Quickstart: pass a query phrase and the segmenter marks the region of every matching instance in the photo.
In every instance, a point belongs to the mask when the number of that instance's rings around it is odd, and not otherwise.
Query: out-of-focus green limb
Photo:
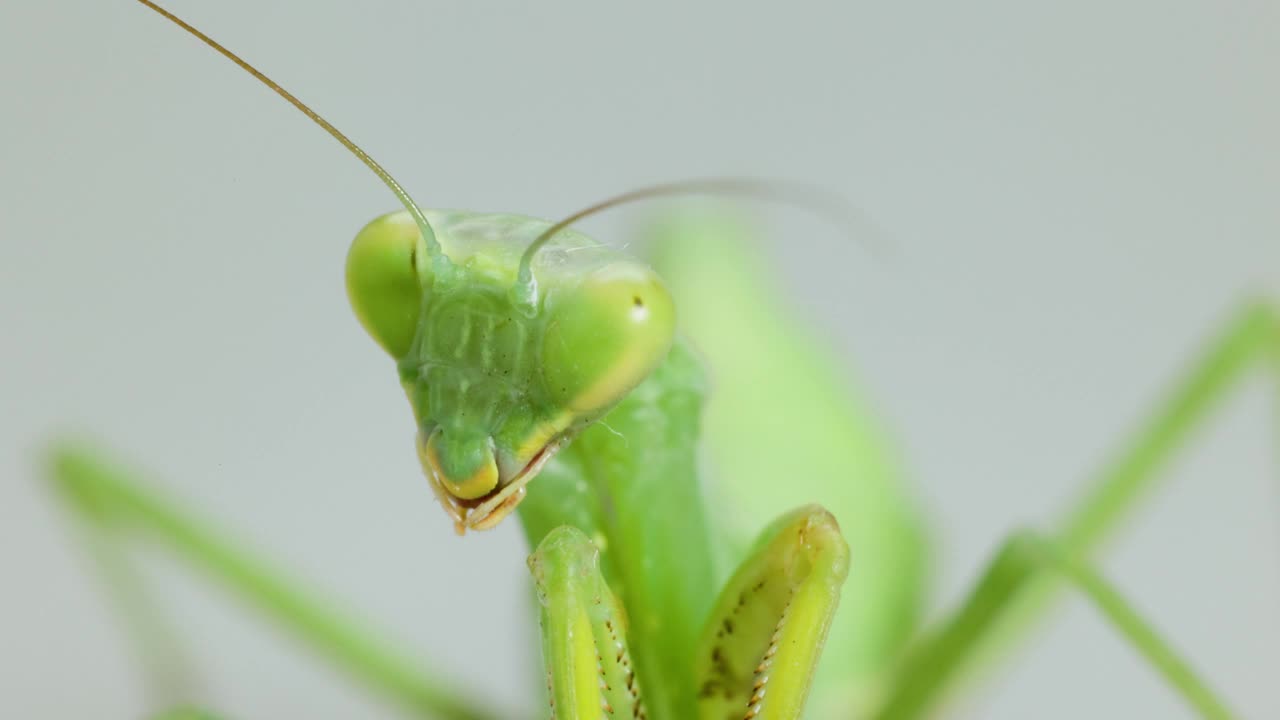
[[[1214,343],[1189,376],[1137,437],[1132,446],[1094,483],[1093,488],[1067,516],[1060,533],[1062,548],[1073,556],[1087,556],[1116,529],[1153,483],[1177,450],[1185,445],[1191,433],[1245,373],[1259,362],[1272,369],[1280,348],[1280,321],[1274,308],[1262,301],[1244,307],[1228,326],[1223,336]]]
[[[875,716],[878,720],[897,720],[924,716],[935,704],[941,686],[957,665],[972,657],[971,651],[1003,618],[1006,611],[1045,573],[1050,573],[1083,593],[1113,626],[1202,717],[1214,720],[1227,720],[1233,716],[1223,703],[1175,652],[1137,613],[1103,577],[1085,564],[1074,560],[1063,547],[1028,532],[1021,532],[1006,541],[966,600],[945,626],[929,640],[927,652],[916,654],[904,665],[886,703]]]
[[[365,637],[352,622],[309,598],[281,579],[279,575],[186,513],[131,480],[130,475],[84,447],[68,444],[54,448],[51,453],[51,478],[83,518],[107,535],[129,531],[145,533],[221,584],[323,656],[364,683],[421,716],[451,720],[489,720],[495,716],[455,692],[447,683],[434,681],[424,676],[414,662]]]
[[[785,514],[764,532],[755,547],[722,590],[701,637],[696,661],[699,717],[704,720],[744,717],[756,720],[795,720],[802,713],[849,568],[849,549],[834,518],[820,506],[810,505]]]
[[[778,290],[779,280],[763,256],[759,232],[739,212],[694,209],[662,215],[641,238],[652,243],[654,264],[676,297],[679,325],[708,363],[711,389],[703,428],[713,477],[713,518],[728,532],[737,551],[729,566],[739,561],[745,548],[782,508],[818,502],[837,517],[858,560],[851,569],[811,698],[812,717],[833,718],[861,714],[879,694],[886,672],[918,625],[928,572],[927,541],[910,490],[882,433],[849,381],[847,363],[840,362],[799,314],[787,306]]]
[[[603,574],[626,608],[629,621],[629,643],[649,714],[655,719],[684,718],[694,704],[693,651],[717,589],[701,486],[697,477],[697,447],[704,380],[700,366],[685,344],[678,340],[663,364],[602,420],[586,430],[532,481],[518,511],[532,548],[561,523],[578,527],[600,548]]]
[[[135,644],[137,659],[143,670],[146,695],[153,707],[167,707],[196,697],[196,685],[188,654],[184,650],[170,620],[155,603],[134,563],[127,556],[126,550],[110,528],[92,516],[93,509],[85,506],[78,497],[64,495],[71,509],[75,511],[84,546],[100,572],[109,598]]]
[[[1280,322],[1273,307],[1260,301],[1244,307],[1142,430],[1114,464],[1105,470],[1077,506],[1067,514],[1060,533],[1059,548],[1072,560],[1087,561],[1128,517],[1138,501],[1144,497],[1178,449],[1186,444],[1191,434],[1246,373],[1259,365],[1274,372],[1280,369]],[[939,703],[944,694],[959,691],[964,682],[981,678],[997,660],[1005,656],[1052,607],[1065,587],[1058,576],[1047,575],[1035,578],[1013,606],[1002,610],[1000,622],[984,625],[982,641],[949,648],[930,638],[912,652],[916,662],[928,664],[938,676],[930,682],[929,696],[915,699],[922,705]],[[963,612],[963,608],[940,624],[942,628],[953,626]],[[945,652],[950,656],[933,662],[924,658],[929,652]]]
[[[606,717],[643,718],[640,689],[632,669],[626,638],[626,617],[600,571],[598,550],[581,531],[570,526],[561,526],[547,534],[529,560],[539,600],[543,655],[553,717],[563,720],[598,720]]]

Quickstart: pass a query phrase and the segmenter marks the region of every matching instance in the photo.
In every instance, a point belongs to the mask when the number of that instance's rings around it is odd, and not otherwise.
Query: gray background
[[[1279,278],[1280,5],[1273,2],[775,4],[775,8],[583,5],[174,0],[169,6],[265,69],[384,161],[425,204],[554,216],[643,182],[732,173],[810,181],[841,191],[884,227],[899,249],[880,263],[813,218],[784,211],[766,213],[781,280],[844,356],[899,442],[940,544],[939,606],[955,599],[1005,531],[1052,519],[1247,295],[1274,289]],[[0,5],[0,358],[0,563],[0,716],[134,718],[144,703],[130,654],[60,513],[34,477],[35,451],[56,432],[87,431],[153,471],[158,482],[456,677],[509,709],[542,699],[524,669],[532,654],[521,540],[513,523],[459,542],[430,498],[410,446],[412,428],[391,368],[351,319],[340,282],[346,242],[366,220],[395,206],[383,188],[335,143],[224,60],[130,1],[70,1]],[[1270,385],[1257,378],[1236,393],[1106,555],[1104,566],[1248,718],[1280,714],[1280,523]],[[156,552],[163,589],[203,660],[208,698],[231,716],[336,718],[393,715],[276,637]],[[1188,714],[1082,602],[1071,602],[1022,657],[955,712],[956,718],[1184,717]],[[620,241],[638,215],[622,213],[585,226],[600,237]]]

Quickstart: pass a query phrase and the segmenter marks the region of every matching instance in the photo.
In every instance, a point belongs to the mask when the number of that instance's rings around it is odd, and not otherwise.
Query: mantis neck
[[[647,706],[655,717],[680,717],[680,710],[695,706],[692,659],[699,636],[719,585],[702,488],[697,473],[696,446],[706,385],[704,372],[688,345],[679,339],[658,369],[605,417],[587,429],[536,478],[518,512],[532,549],[548,532],[561,525],[577,526],[601,549],[601,566],[611,587],[620,596],[629,616],[628,638]]]

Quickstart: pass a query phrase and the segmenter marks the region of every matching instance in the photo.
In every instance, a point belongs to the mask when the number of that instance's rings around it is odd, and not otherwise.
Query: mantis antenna
[[[622,193],[598,202],[571,214],[550,226],[532,241],[521,256],[516,282],[511,293],[524,308],[531,309],[536,305],[537,284],[532,272],[532,262],[538,251],[558,233],[584,218],[621,205],[652,198],[702,194],[742,196],[775,201],[803,208],[836,222],[852,237],[862,239],[863,235],[855,230],[868,227],[868,221],[843,199],[817,187],[745,178],[711,178],[680,181],[649,186]]]
[[[204,33],[150,0],[137,0],[141,3],[197,38],[230,60],[282,97],[336,139],[378,176],[397,197],[412,216],[419,228],[437,276],[446,275],[452,267],[448,258],[444,253],[430,224],[420,208],[399,183],[378,163],[366,152],[316,112],[259,70]]]

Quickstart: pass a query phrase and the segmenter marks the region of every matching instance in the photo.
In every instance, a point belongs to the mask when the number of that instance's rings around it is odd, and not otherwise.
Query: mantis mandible
[[[696,357],[674,334],[674,304],[664,284],[646,266],[553,224],[509,216],[423,212],[374,161],[299,103],[372,168],[406,204],[406,210],[374,221],[357,238],[348,261],[348,287],[358,316],[377,342],[395,359],[419,427],[418,451],[430,486],[458,529],[486,529],[517,512],[536,551],[530,562],[539,592],[551,699],[558,717],[617,715],[796,718],[807,697],[849,563],[844,541],[829,512],[811,506],[782,516],[744,557],[716,600],[718,517],[710,517],[694,472],[693,448],[703,381]],[[1276,348],[1276,322],[1269,308],[1251,308],[1139,453],[1141,461],[1119,473],[1055,540],[1019,534],[1005,548],[967,606],[893,668],[910,631],[915,537],[910,514],[884,501],[875,507],[883,536],[900,538],[886,554],[900,563],[898,584],[879,584],[872,591],[901,601],[907,616],[890,622],[899,609],[883,606],[881,626],[857,622],[859,635],[879,635],[874,652],[847,650],[862,640],[833,635],[827,644],[845,660],[826,667],[852,673],[842,681],[819,683],[813,701],[829,709],[843,693],[850,707],[887,717],[906,717],[928,707],[999,615],[1035,594],[1053,572],[1077,583],[1205,716],[1223,717],[1227,711],[1082,559],[1155,467],[1155,461],[1242,368]],[[78,450],[59,454],[59,476],[84,510],[106,527],[125,521],[149,525],[193,558],[220,569],[228,580],[376,683],[427,711],[453,717],[482,717],[471,702],[410,678],[375,648],[359,643],[265,576],[167,507],[156,503]],[[708,292],[702,305],[709,314],[715,302],[741,294]],[[833,507],[852,536],[862,529]],[[796,470],[800,482],[819,473]],[[855,564],[865,561],[855,541]]]

